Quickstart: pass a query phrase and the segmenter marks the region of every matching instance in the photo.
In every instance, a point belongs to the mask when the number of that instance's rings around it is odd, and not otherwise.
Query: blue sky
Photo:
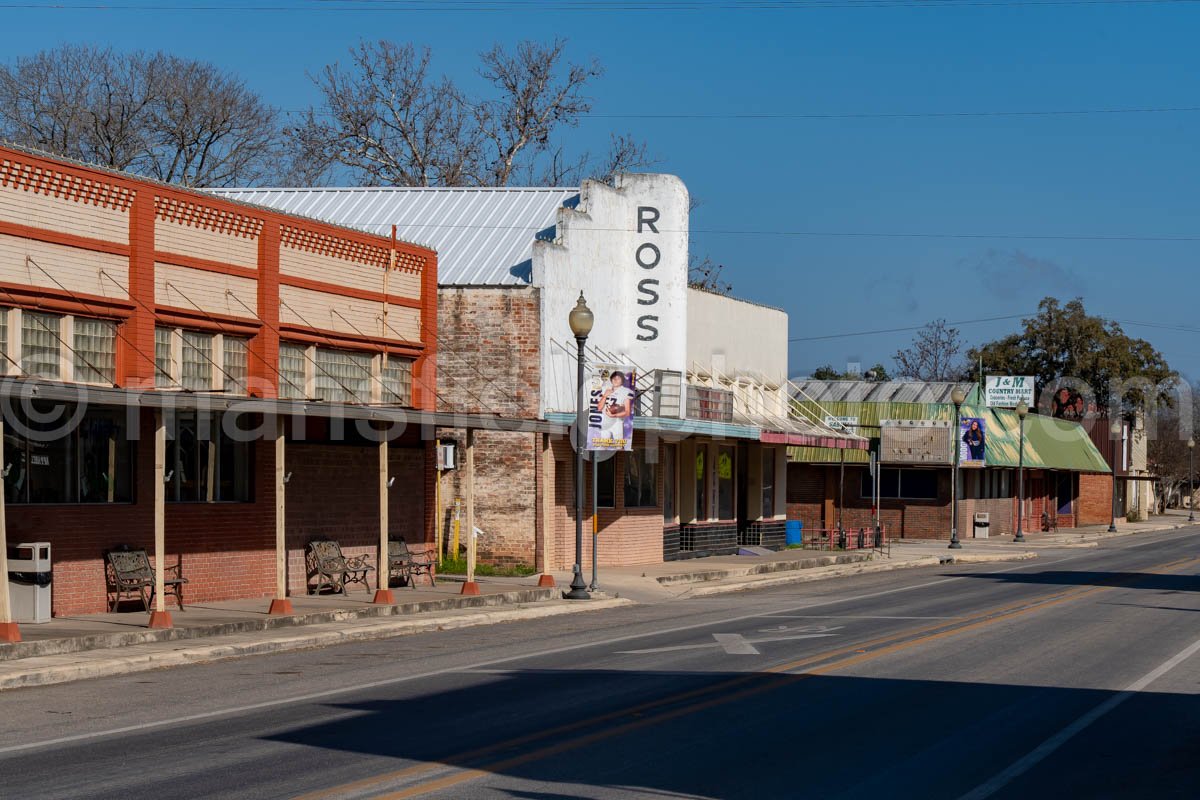
[[[826,362],[886,363],[911,333],[814,339],[823,336],[918,325],[940,316],[955,321],[1027,313],[1043,295],[1082,296],[1090,311],[1127,322],[1127,332],[1150,339],[1182,373],[1200,377],[1200,334],[1168,328],[1195,325],[1195,268],[1200,251],[1199,112],[1021,116],[887,117],[820,119],[644,119],[643,114],[886,114],[1200,107],[1200,2],[1136,2],[964,5],[946,1],[896,7],[758,9],[711,2],[699,10],[628,11],[594,2],[566,12],[560,3],[487,2],[502,11],[393,11],[385,3],[278,0],[111,0],[141,9],[0,9],[7,58],[68,42],[168,50],[230,68],[279,107],[301,109],[315,98],[305,74],[342,57],[359,38],[390,38],[430,45],[438,70],[470,82],[477,52],[494,44],[566,36],[571,56],[600,58],[608,73],[593,89],[596,114],[632,117],[587,119],[571,135],[573,148],[602,150],[613,128],[647,139],[666,171],[680,175],[702,203],[693,218],[693,251],[722,263],[737,295],[787,309],[791,320],[791,369],[799,373]],[[1014,320],[962,325],[967,341],[978,342],[1016,329]],[[178,5],[287,7],[283,10],[164,10]]]

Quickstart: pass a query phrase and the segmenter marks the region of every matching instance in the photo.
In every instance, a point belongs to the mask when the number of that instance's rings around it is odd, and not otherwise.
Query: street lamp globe
[[[594,314],[587,305],[582,290],[576,305],[569,314],[569,325],[576,339],[586,339],[592,329],[594,321]]]
[[[957,406],[961,406],[965,401],[966,396],[961,387],[956,386],[952,389],[951,396],[952,402]]]
[[[1123,427],[1120,421],[1114,421],[1110,427],[1110,432],[1113,439],[1117,438],[1121,435]]]
[[[1029,408],[1027,403],[1023,400],[1016,406],[1016,412],[1019,418],[1023,419],[1027,416],[1029,412]]]
[[[1189,449],[1193,449],[1195,446],[1195,442],[1194,438],[1189,438],[1187,442],[1187,445]]]

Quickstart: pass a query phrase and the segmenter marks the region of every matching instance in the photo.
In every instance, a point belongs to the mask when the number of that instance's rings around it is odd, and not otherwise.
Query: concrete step
[[[866,550],[853,552],[767,561],[741,566],[732,566],[665,575],[657,577],[658,583],[665,586],[672,586],[728,580],[734,578],[824,567],[836,565],[861,563],[872,560],[873,551]]]

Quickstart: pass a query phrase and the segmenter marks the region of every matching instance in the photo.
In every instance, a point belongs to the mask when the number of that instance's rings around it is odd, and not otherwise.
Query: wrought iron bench
[[[431,556],[426,553],[415,553],[410,550],[404,539],[389,540],[388,547],[388,555],[389,577],[401,577],[410,588],[415,588],[415,577],[422,575],[428,576],[431,586],[436,587],[435,564]]]
[[[106,553],[106,572],[109,600],[109,611],[115,611],[123,598],[140,599],[148,612],[155,595],[155,575],[146,550],[132,548],[127,545],[121,545]],[[184,610],[183,587],[188,581],[181,573],[182,563],[164,568],[164,591],[168,594],[173,594],[179,609]]]
[[[316,587],[309,587],[310,593],[319,594],[324,587],[346,595],[348,583],[362,583],[365,590],[369,592],[367,582],[369,574],[376,569],[369,564],[369,556],[365,555],[348,557],[343,554],[337,541],[329,540],[315,540],[308,543],[307,554],[309,579],[316,578]]]

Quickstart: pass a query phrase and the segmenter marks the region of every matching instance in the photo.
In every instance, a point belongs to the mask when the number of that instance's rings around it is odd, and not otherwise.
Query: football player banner
[[[621,366],[598,366],[589,383],[588,433],[586,449],[590,451],[632,451],[633,423],[636,407],[635,372],[632,368]]]

